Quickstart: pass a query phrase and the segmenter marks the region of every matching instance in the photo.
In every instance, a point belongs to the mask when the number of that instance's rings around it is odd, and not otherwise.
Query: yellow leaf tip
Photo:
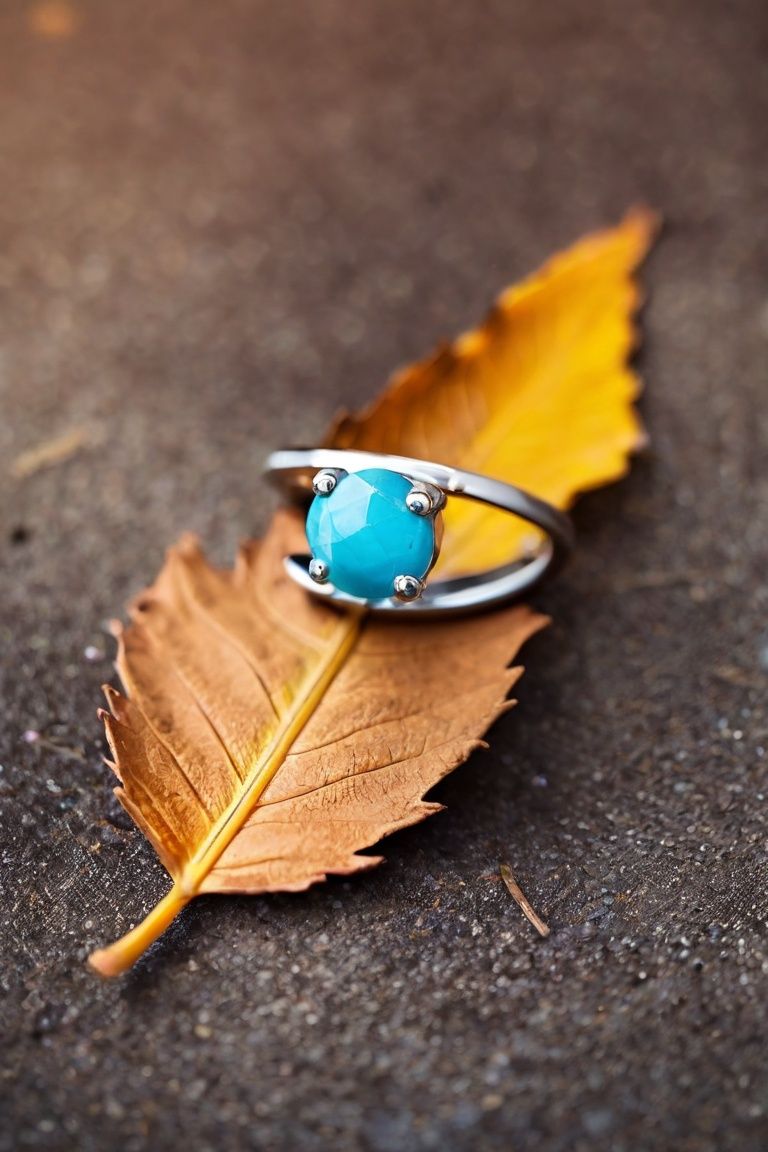
[[[639,202],[628,209],[622,221],[622,226],[634,227],[643,232],[648,237],[649,241],[655,239],[665,223],[663,215],[649,205]]]

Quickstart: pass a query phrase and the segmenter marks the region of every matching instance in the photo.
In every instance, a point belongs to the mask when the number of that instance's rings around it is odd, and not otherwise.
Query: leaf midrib
[[[183,869],[176,885],[183,896],[188,898],[198,894],[201,885],[244,825],[261,796],[285,760],[300,733],[315,713],[330,684],[344,665],[358,638],[363,618],[349,616],[342,619],[318,665],[302,687],[277,731],[258,757],[235,797],[216,822],[201,845]]]

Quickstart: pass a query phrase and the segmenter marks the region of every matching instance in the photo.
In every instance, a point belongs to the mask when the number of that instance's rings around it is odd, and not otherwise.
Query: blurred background
[[[521,2],[269,0],[44,0],[0,4],[0,914],[2,918],[0,1148],[248,1149],[660,1149],[762,1152],[768,1142],[765,1060],[766,771],[766,449],[768,18],[759,0]],[[388,865],[373,875],[290,898],[200,901],[128,981],[103,987],[82,966],[88,948],[125,930],[165,889],[164,871],[112,801],[95,710],[113,652],[104,622],[156,574],[166,547],[183,531],[196,530],[217,562],[230,563],[238,540],[261,530],[272,506],[259,472],[266,451],[285,442],[316,442],[337,409],[367,402],[396,367],[479,320],[497,291],[588,230],[613,222],[640,200],[664,213],[667,231],[648,268],[643,410],[654,448],[625,483],[580,504],[580,552],[566,576],[538,597],[557,625],[528,647],[520,708],[495,728],[491,745],[438,790],[449,812],[387,844]],[[500,858],[509,861],[554,933],[537,941],[496,878]]]

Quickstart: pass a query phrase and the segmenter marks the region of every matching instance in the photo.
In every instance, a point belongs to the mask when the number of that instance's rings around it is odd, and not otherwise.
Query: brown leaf
[[[508,668],[523,642],[546,621],[523,606],[509,607],[490,615],[434,623],[374,621],[310,599],[285,576],[282,557],[305,547],[301,517],[283,510],[262,542],[245,545],[232,572],[213,570],[190,539],[171,551],[156,583],[131,608],[131,624],[119,634],[118,668],[126,695],[107,688],[110,711],[103,717],[121,786],[116,794],[154,846],[173,879],[172,889],[140,926],[90,960],[100,973],[113,976],[131,965],[190,899],[202,892],[300,890],[332,873],[346,874],[374,866],[379,860],[360,851],[439,808],[422,797],[481,743],[481,735],[510,704],[507,696],[521,670]],[[489,471],[564,506],[581,490],[620,475],[643,433],[631,404],[638,384],[627,366],[637,294],[631,276],[653,233],[650,213],[635,213],[618,228],[584,240],[518,288],[506,291],[485,326],[397,377],[384,397],[361,417],[344,419],[332,439],[339,445],[415,454]],[[493,523],[482,508],[457,500],[446,511],[443,569],[452,571],[508,560],[521,545],[524,533],[511,516]]]
[[[175,882],[172,891],[137,930],[90,960],[101,974],[115,975],[131,964],[191,897],[202,892],[256,892],[303,889],[331,873],[346,874],[375,866],[381,857],[359,855],[359,850],[439,809],[422,795],[481,743],[479,736],[510,703],[506,696],[522,670],[507,667],[522,643],[546,621],[521,605],[492,616],[440,624],[412,623],[393,625],[341,613],[309,599],[284,574],[281,558],[302,539],[301,519],[283,511],[261,545],[246,545],[233,572],[213,570],[189,538],[172,550],[155,586],[132,607],[132,625],[119,635],[118,669],[129,696],[107,689],[111,712],[103,717],[121,786],[115,793],[154,846]]]

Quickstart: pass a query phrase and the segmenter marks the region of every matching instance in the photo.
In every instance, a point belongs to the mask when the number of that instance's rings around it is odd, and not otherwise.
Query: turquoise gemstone
[[[431,566],[435,544],[433,517],[418,515],[408,509],[405,501],[413,483],[401,474],[374,468],[351,473],[341,478],[330,495],[316,495],[308,512],[306,527],[307,538],[313,556],[328,564],[330,582],[339,590],[363,599],[379,599],[394,595],[394,579],[400,575],[411,575],[423,580]]]

